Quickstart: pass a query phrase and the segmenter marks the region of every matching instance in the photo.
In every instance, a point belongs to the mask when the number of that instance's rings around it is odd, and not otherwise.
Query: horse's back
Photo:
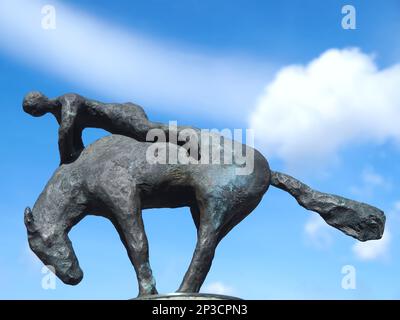
[[[87,179],[92,185],[97,184],[115,188],[127,187],[132,185],[142,189],[149,202],[155,202],[162,194],[166,194],[166,199],[177,190],[190,190],[190,194],[202,198],[219,199],[223,201],[231,201],[233,206],[236,201],[259,201],[269,186],[270,174],[268,162],[258,151],[246,146],[246,151],[254,155],[248,159],[252,162],[244,165],[249,166],[249,171],[244,170],[244,166],[235,163],[227,164],[200,163],[196,164],[159,163],[153,164],[147,159],[148,149],[153,143],[141,142],[129,137],[118,135],[110,135],[94,142],[85,149],[75,163],[78,169],[86,172]],[[170,153],[171,144],[160,145],[160,152]]]

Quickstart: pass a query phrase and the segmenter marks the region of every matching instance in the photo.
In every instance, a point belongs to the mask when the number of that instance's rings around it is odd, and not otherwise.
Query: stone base
[[[132,300],[241,300],[240,298],[229,296],[216,294],[198,293],[168,293],[170,294],[165,294],[151,295],[139,297]]]

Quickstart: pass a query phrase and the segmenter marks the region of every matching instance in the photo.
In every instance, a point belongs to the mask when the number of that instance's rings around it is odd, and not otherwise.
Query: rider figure
[[[84,148],[82,140],[82,131],[86,128],[101,128],[113,134],[118,134],[128,136],[140,141],[146,141],[146,136],[150,129],[161,129],[167,138],[170,136],[169,127],[161,123],[151,122],[141,106],[131,103],[125,103],[121,104],[113,103],[103,103],[93,100],[87,99],[77,94],[66,94],[54,99],[49,99],[40,92],[30,92],[25,97],[23,101],[23,107],[24,111],[36,117],[42,116],[49,112],[53,114],[59,124],[59,135],[58,140],[61,164],[73,162],[79,155]],[[182,127],[178,127],[178,132]]]

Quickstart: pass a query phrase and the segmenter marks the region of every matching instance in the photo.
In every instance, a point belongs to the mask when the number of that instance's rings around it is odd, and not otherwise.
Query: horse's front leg
[[[157,294],[156,285],[149,262],[149,253],[147,237],[145,233],[140,204],[140,200],[137,194],[130,197],[131,201],[126,205],[120,205],[114,210],[114,214],[112,220],[119,233],[121,239],[127,251],[129,257],[135,269],[137,276],[139,288],[139,296]]]

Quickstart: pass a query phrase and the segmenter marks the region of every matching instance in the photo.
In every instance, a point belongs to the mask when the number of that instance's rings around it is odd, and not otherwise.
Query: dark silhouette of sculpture
[[[54,173],[32,209],[26,208],[24,218],[28,233],[29,245],[44,264],[53,266],[58,277],[67,284],[78,284],[83,275],[68,236],[69,230],[88,214],[98,215],[108,218],[113,224],[118,232],[136,272],[139,286],[139,296],[157,294],[156,286],[149,261],[148,244],[142,218],[141,210],[149,208],[162,208],[189,207],[197,230],[197,243],[190,265],[178,290],[180,292],[198,292],[210,268],[217,245],[228,232],[254,210],[271,184],[288,192],[305,208],[319,213],[328,224],[361,241],[381,238],[384,230],[385,217],[382,211],[372,206],[337,196],[316,191],[290,176],[270,170],[267,160],[258,151],[237,142],[244,151],[254,151],[254,169],[249,175],[238,175],[234,172],[240,165],[234,164],[159,164],[149,163],[146,153],[151,143],[138,141],[130,137],[114,134],[98,140],[84,149],[73,162],[61,165]],[[164,142],[160,147],[165,149],[181,147]],[[218,144],[223,148],[221,141],[213,141]]]

